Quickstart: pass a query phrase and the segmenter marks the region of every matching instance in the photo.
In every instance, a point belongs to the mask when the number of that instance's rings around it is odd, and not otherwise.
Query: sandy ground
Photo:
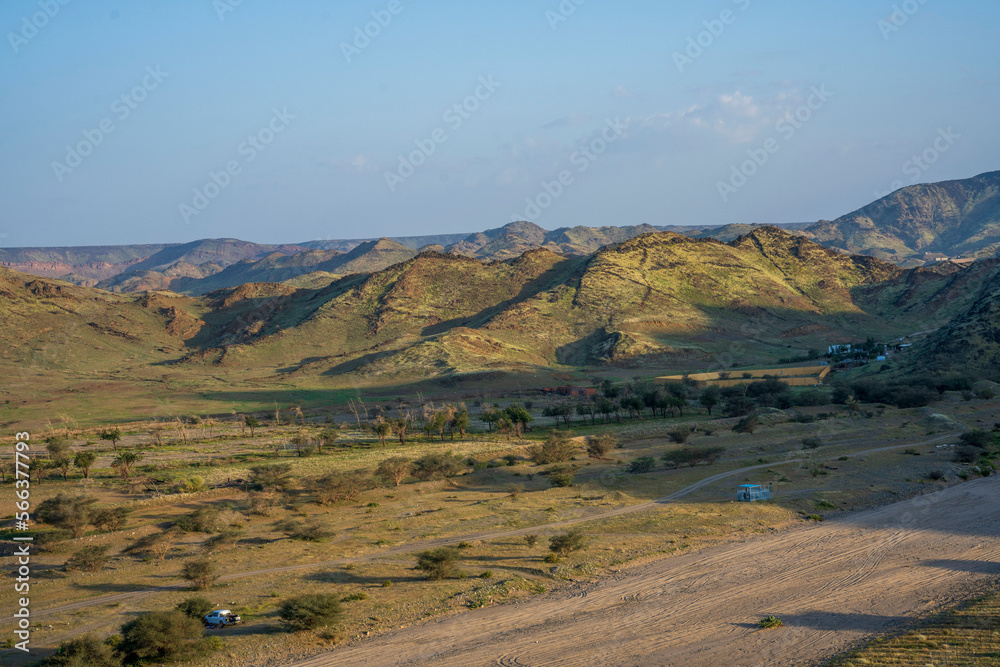
[[[966,596],[1000,573],[1000,477],[982,479],[886,507],[780,533],[764,535],[636,567],[607,580],[515,604],[484,609],[393,632],[376,639],[359,642],[296,664],[292,667],[359,665],[511,666],[648,665],[721,666],[808,665],[838,653],[869,634],[889,630],[917,615]],[[780,615],[786,627],[759,631],[755,622],[768,614]]]

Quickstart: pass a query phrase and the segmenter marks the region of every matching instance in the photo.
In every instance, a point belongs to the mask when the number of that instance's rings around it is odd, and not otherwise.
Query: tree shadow
[[[857,613],[846,613],[819,611],[813,611],[799,614],[777,614],[785,627],[801,627],[830,632],[843,631],[862,631],[868,633],[881,632],[887,629],[905,624],[912,623],[913,619],[900,616],[888,616]],[[761,629],[757,623],[735,623],[736,626],[748,629]]]
[[[74,582],[71,584],[74,588],[101,593],[117,593],[140,592],[154,589],[159,591],[174,590],[182,590],[186,588],[183,584],[169,585],[154,585],[134,583],[113,583],[91,584],[83,584]]]
[[[924,567],[928,567],[983,574],[1000,574],[1000,563],[991,561],[958,560],[943,559],[939,560],[921,561],[920,565]]]
[[[401,576],[397,575],[379,577],[362,575],[351,571],[341,570],[331,570],[329,571],[311,573],[303,577],[303,581],[328,584],[340,584],[370,586],[381,586],[388,580],[394,584],[428,581],[423,575]]]

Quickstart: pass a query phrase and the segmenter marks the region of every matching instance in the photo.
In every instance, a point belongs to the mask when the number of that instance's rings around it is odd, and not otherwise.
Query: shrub
[[[374,475],[386,485],[393,484],[398,487],[412,471],[412,464],[410,460],[406,458],[398,456],[393,456],[380,462]]]
[[[736,433],[747,433],[752,435],[757,427],[759,426],[759,422],[756,416],[752,415],[744,417],[733,427],[732,431]]]
[[[338,619],[343,613],[340,602],[334,594],[307,594],[284,600],[280,606],[279,615],[281,621],[289,630],[294,632],[308,630],[327,626]]]
[[[251,467],[248,483],[252,488],[259,491],[276,490],[283,490],[289,486],[292,482],[292,468],[291,464],[266,464]]]
[[[963,445],[985,449],[990,448],[994,443],[994,437],[992,433],[984,430],[974,430],[961,434],[960,439]]]
[[[190,659],[208,652],[212,649],[212,644],[201,640],[204,629],[203,622],[194,619],[177,610],[163,612],[154,612],[143,614],[123,625],[121,629],[121,641],[116,649],[126,664],[152,662],[169,662]]]
[[[445,547],[441,547],[422,552],[418,556],[416,569],[425,572],[428,578],[434,580],[440,580],[457,577],[459,573],[457,566],[460,556],[457,549]]]
[[[634,459],[629,465],[628,472],[632,474],[641,474],[650,472],[655,468],[656,462],[654,458],[646,456]]]
[[[85,495],[72,495],[60,493],[54,497],[46,499],[39,504],[35,512],[36,519],[50,525],[63,529],[71,531],[73,537],[81,537],[85,532],[87,526],[91,523],[92,505],[97,501],[96,497]]]
[[[413,462],[413,476],[425,481],[445,479],[457,475],[464,467],[463,458],[450,452],[426,455]]]
[[[587,541],[585,535],[579,531],[574,530],[563,534],[550,537],[550,551],[559,556],[565,556],[573,552],[584,549]]]
[[[546,473],[550,483],[553,487],[560,488],[571,487],[574,483],[577,469],[571,466],[561,466],[553,469]]]
[[[553,430],[548,439],[542,444],[533,446],[529,450],[529,456],[538,464],[562,463],[571,459],[576,449],[572,441],[572,432],[562,432]]]
[[[992,389],[988,388],[984,388],[976,392],[977,397],[982,400],[989,400],[995,398],[995,393]]]
[[[125,521],[130,513],[130,509],[123,507],[106,507],[94,511],[91,518],[91,523],[98,529],[110,531],[119,531],[124,525]]]
[[[802,440],[803,447],[807,449],[815,449],[819,448],[822,444],[821,438],[816,437],[807,437]]]
[[[67,571],[74,570],[81,570],[91,572],[101,571],[111,557],[108,556],[109,546],[88,546],[77,551],[65,562],[65,568]]]
[[[319,542],[334,536],[336,532],[330,529],[318,519],[313,519],[305,522],[288,519],[276,523],[274,527],[279,531],[285,533],[290,539],[297,540],[315,542]]]
[[[944,472],[940,470],[935,470],[928,473],[927,476],[930,479],[935,481],[944,480],[945,476]]]
[[[763,618],[758,622],[758,626],[762,629],[772,629],[781,627],[784,625],[781,619],[776,616],[770,615]]]
[[[984,450],[974,446],[965,445],[957,448],[955,452],[954,459],[955,462],[964,463],[973,463],[977,461],[984,452]]]
[[[211,587],[219,577],[215,564],[211,559],[205,558],[199,558],[186,562],[183,567],[180,576],[191,583],[196,590],[202,590]]]
[[[92,635],[87,635],[60,643],[57,652],[39,663],[39,667],[121,667],[121,660],[115,655],[111,646],[105,642]]]
[[[215,605],[207,599],[202,597],[189,598],[176,605],[175,609],[189,617],[203,622],[204,617],[214,609]]]
[[[348,595],[341,599],[341,602],[363,601],[368,599],[368,595],[363,592],[357,592]]]
[[[529,535],[525,535],[523,539],[528,547],[533,547],[537,544],[538,540],[538,536],[533,534]]]
[[[724,447],[709,447],[707,448],[686,448],[666,453],[661,457],[664,462],[675,467],[694,466],[699,464],[710,465],[715,464],[725,451]]]
[[[318,504],[322,505],[353,501],[362,493],[374,487],[374,481],[372,477],[363,471],[335,471],[308,481],[308,487],[313,493]]]
[[[689,427],[684,429],[679,429],[671,431],[668,435],[673,442],[680,444],[684,444],[692,434],[692,431]]]
[[[618,441],[614,433],[604,433],[597,435],[591,436],[587,438],[587,452],[589,457],[597,459],[602,459],[606,458],[607,454],[615,448]]]

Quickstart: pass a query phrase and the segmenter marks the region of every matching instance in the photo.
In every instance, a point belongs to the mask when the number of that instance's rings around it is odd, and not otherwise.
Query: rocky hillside
[[[1000,172],[991,172],[969,179],[905,187],[859,210],[833,221],[822,221],[807,228],[806,234],[818,243],[852,253],[864,253],[896,262],[922,259],[925,253],[937,253],[950,257],[988,257],[996,255],[1000,247]]]
[[[549,232],[531,222],[514,222],[497,229],[493,229],[471,235],[461,242],[447,247],[448,252],[484,259],[501,260],[519,256],[530,250],[542,248],[557,253],[574,256],[588,255],[607,245],[627,240],[646,233],[655,233],[657,229],[649,225],[595,228],[578,226],[571,228],[562,228]]]

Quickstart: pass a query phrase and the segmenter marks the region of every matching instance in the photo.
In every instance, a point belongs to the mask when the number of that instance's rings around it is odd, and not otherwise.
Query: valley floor
[[[664,559],[624,571],[613,578],[514,604],[483,609],[394,632],[372,640],[359,642],[298,663],[293,667],[326,667],[336,665],[548,665],[675,665],[708,666],[809,665],[830,657],[874,633],[889,631],[920,615],[967,596],[1000,574],[1000,523],[995,518],[1000,502],[1000,479],[995,475],[871,511],[843,515],[839,519]],[[785,622],[781,629],[759,630],[756,621],[773,613]]]

